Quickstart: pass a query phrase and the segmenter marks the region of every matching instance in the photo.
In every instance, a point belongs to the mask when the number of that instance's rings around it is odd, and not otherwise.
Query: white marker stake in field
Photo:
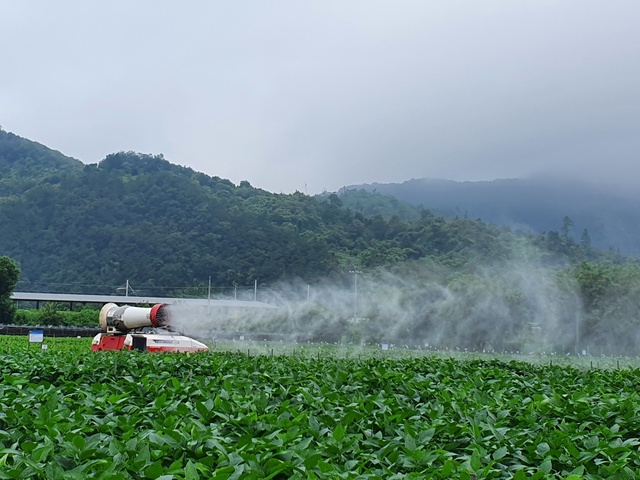
[[[44,338],[44,331],[42,330],[30,330],[29,333],[29,343],[42,343]]]

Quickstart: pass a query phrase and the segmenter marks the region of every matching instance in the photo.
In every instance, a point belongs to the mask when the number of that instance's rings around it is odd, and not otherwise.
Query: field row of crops
[[[125,352],[90,352],[86,340],[55,341],[47,351],[27,347],[24,340],[0,338],[0,478],[197,479],[272,479],[516,478],[560,478],[567,479],[634,478],[640,466],[640,371],[636,369],[586,369],[512,361],[440,358],[432,356],[397,358],[368,357],[338,358],[327,355],[249,355],[245,352],[220,352],[190,355]]]

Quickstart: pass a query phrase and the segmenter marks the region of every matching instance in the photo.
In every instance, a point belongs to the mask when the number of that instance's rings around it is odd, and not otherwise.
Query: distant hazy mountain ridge
[[[581,181],[546,178],[531,179],[508,179],[478,182],[459,182],[431,179],[414,179],[401,183],[378,183],[348,186],[345,190],[363,190],[389,196],[416,206],[422,206],[447,216],[467,217],[498,225],[503,225],[526,231],[539,233],[559,230],[562,226],[564,217],[569,217],[573,223],[570,234],[578,240],[586,228],[594,247],[613,248],[632,255],[640,256],[640,196],[619,193],[612,188],[600,187]]]

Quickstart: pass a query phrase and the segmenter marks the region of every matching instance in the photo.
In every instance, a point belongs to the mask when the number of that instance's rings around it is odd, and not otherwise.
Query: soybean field
[[[437,478],[489,479],[635,479],[640,471],[640,369],[616,364],[604,367],[464,356],[454,358],[431,355],[333,355],[319,348],[307,354],[300,348],[286,355],[267,349],[262,352],[216,348],[205,354],[153,354],[137,352],[91,352],[88,339],[51,339],[47,350],[28,345],[24,338],[2,337],[0,343],[0,479],[28,478],[41,479],[410,479]]]

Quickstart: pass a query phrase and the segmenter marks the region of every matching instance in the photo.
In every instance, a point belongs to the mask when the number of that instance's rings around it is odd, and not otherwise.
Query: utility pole
[[[348,272],[354,274],[354,322],[356,322],[358,317],[357,316],[357,282],[358,274],[362,274],[362,272],[357,270],[353,270]]]
[[[129,280],[127,279],[124,287],[117,287],[116,290],[119,291],[124,289],[125,291],[125,297],[128,297],[129,295],[129,290],[133,291],[131,292],[133,293],[137,293],[130,287]]]
[[[576,333],[576,338],[575,343],[576,341],[575,352],[578,356],[579,355],[581,354],[580,349],[580,315],[577,310],[576,313],[576,330],[575,335]]]

